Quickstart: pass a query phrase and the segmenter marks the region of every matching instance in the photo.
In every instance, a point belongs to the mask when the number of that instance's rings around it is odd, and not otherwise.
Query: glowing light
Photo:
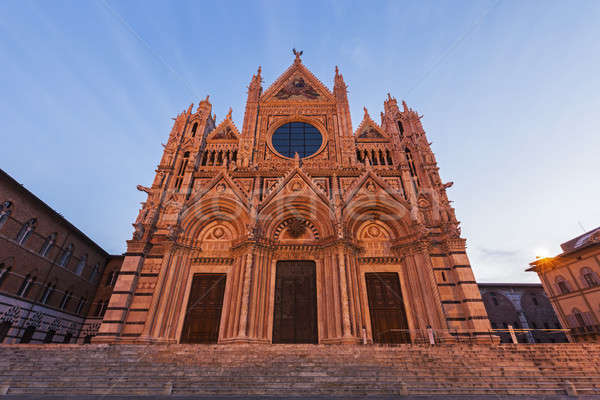
[[[545,248],[539,247],[534,250],[534,251],[536,258],[545,258],[550,256],[550,252]]]

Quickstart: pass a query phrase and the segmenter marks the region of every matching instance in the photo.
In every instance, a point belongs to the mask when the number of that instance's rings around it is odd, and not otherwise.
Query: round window
[[[308,123],[300,122],[292,122],[283,125],[276,129],[272,137],[272,144],[275,150],[285,157],[293,158],[296,152],[302,158],[308,157],[316,153],[320,148],[323,142],[322,136],[318,129]]]

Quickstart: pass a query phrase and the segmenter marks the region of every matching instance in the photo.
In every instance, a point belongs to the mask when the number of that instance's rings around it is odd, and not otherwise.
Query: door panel
[[[182,332],[181,343],[216,343],[218,340],[218,336],[223,302],[226,279],[226,274],[194,274],[191,288],[185,320]]]
[[[276,269],[275,308],[274,312],[273,343],[318,343],[317,322],[316,276],[315,263],[311,261],[278,261]]]
[[[410,343],[410,338],[403,300],[397,273],[366,273],[365,276],[371,321],[373,336],[373,340],[377,343]]]

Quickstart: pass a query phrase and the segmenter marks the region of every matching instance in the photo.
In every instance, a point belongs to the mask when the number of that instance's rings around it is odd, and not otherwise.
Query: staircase
[[[0,394],[107,395],[144,395],[249,396],[338,396],[342,397],[416,395],[562,395],[569,394],[600,395],[600,345],[584,344],[454,345],[344,346],[298,345],[62,345],[0,345]]]

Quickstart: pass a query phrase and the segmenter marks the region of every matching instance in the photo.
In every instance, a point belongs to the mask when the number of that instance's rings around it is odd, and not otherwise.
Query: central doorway
[[[193,276],[186,315],[181,336],[181,343],[217,343],[226,281],[226,274],[208,274],[198,273]]]
[[[315,261],[278,261],[276,267],[275,301],[273,329],[273,343],[318,343],[317,318],[316,273]]]

